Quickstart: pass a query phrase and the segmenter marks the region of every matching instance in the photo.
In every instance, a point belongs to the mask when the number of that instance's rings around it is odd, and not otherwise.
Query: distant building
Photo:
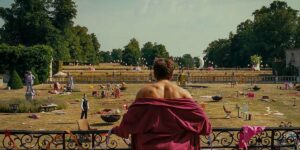
[[[300,66],[300,48],[295,48],[297,49],[290,49],[285,51],[286,55],[286,66],[288,66],[290,64],[298,68],[299,72],[300,75],[300,68],[299,70]]]

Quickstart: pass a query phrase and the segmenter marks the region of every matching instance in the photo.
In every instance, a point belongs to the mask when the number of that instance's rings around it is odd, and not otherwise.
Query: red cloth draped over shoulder
[[[208,135],[212,131],[210,122],[204,112],[193,99],[168,99],[146,98],[138,99],[129,107],[128,112],[124,114],[123,119],[120,125],[113,128],[111,132],[121,137],[127,138],[131,133],[132,143],[132,149],[145,150],[156,150],[154,149],[165,150],[169,149],[176,150],[182,150],[189,149],[187,150],[200,149],[200,143],[199,134]]]

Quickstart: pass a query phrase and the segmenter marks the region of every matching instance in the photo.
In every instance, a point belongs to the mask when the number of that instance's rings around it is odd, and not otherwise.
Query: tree
[[[199,57],[195,57],[193,58],[194,64],[194,66],[197,68],[201,67],[200,66],[200,58]]]
[[[275,57],[285,59],[285,55],[284,50],[286,49],[293,48],[295,42],[293,37],[295,33],[296,29],[297,17],[297,11],[288,6],[286,2],[280,1],[273,1],[269,7],[262,7],[261,9],[257,10],[253,13],[254,17],[254,33],[257,40],[257,44],[258,46],[256,50],[262,51],[256,54],[260,54],[264,58],[268,59],[262,61],[272,61]]]
[[[228,67],[230,63],[230,47],[231,41],[228,39],[218,39],[220,40],[216,40],[210,43],[206,50],[204,50],[205,55],[206,54],[204,58],[206,59],[206,63],[210,62],[220,67]]]
[[[148,66],[152,66],[155,58],[154,51],[154,47],[153,49],[154,45],[153,46],[152,42],[146,42],[143,46],[143,48],[141,50],[142,57],[146,59],[145,60]]]
[[[61,60],[68,61],[72,58],[70,52],[71,47],[73,47],[71,39],[72,39],[73,34],[72,30],[73,24],[74,24],[72,20],[76,17],[76,13],[77,13],[75,2],[72,1],[74,0],[53,0],[52,4],[53,12],[52,10],[51,14],[53,17],[53,25],[60,31],[52,38],[51,42],[47,43],[52,46],[54,50],[54,60]]]
[[[142,53],[142,57],[146,59],[145,60],[148,66],[153,66],[154,59],[157,57],[158,58],[167,58],[169,57],[169,53],[168,52],[163,44],[160,44],[154,43],[154,45],[150,42],[146,42],[148,43],[145,43],[141,51]]]
[[[71,20],[75,18],[77,13],[75,1],[74,3],[73,0],[54,0],[52,4],[52,7],[55,9],[52,11],[52,15],[54,16],[53,20],[53,24],[59,29],[62,31],[63,31],[68,28],[73,26],[73,21]]]
[[[257,53],[262,54],[258,51],[254,51],[257,49],[257,45],[256,38],[254,34],[254,27],[253,21],[249,20],[246,20],[238,25],[237,28],[236,34],[232,35],[229,39],[231,41],[230,52],[230,53],[227,58],[225,63],[229,62],[227,63],[229,64],[225,66],[235,67],[238,66],[243,67],[247,67],[250,62],[249,57]]]
[[[274,1],[267,7],[263,6],[263,7],[253,12],[254,20],[247,20],[239,24],[235,34],[230,33],[228,39],[221,39],[211,42],[207,48],[204,52],[205,54],[206,62],[211,61],[219,66],[226,67],[234,67],[238,66],[243,67],[247,67],[250,62],[249,58],[253,55],[257,54],[262,56],[262,61],[270,65],[274,64],[274,59],[276,58],[282,60],[281,63],[285,63],[285,55],[284,50],[300,46],[300,29],[299,22],[298,11],[293,9],[287,5],[287,3],[283,1]],[[277,66],[285,66],[283,65],[275,64]],[[282,67],[275,67],[280,68]]]
[[[297,24],[295,36],[295,47],[298,48],[300,47],[300,17],[299,15],[297,22]]]
[[[53,55],[54,61],[59,60],[69,61],[71,58],[69,46],[69,42],[65,40],[64,41],[64,36],[59,34],[57,34],[50,39],[49,40],[47,44],[51,46],[52,47],[54,51],[53,50]]]
[[[121,61],[122,60],[122,56],[123,54],[122,49],[113,49],[111,53],[111,59],[114,61]]]
[[[193,57],[189,54],[184,54],[181,59],[181,63],[183,67],[189,68],[193,68],[194,66],[194,62]]]
[[[108,63],[112,61],[112,59],[111,55],[109,51],[100,51],[100,55],[102,62]]]
[[[9,87],[11,87],[11,89],[19,89],[23,88],[23,84],[21,79],[17,72],[15,71],[17,70],[13,70],[10,74],[10,78],[8,84]]]
[[[54,34],[52,33],[57,33],[56,29],[53,25],[50,16],[49,7],[50,9],[50,1],[46,0],[16,0],[11,6],[11,8],[6,8],[0,7],[0,17],[4,20],[4,24],[1,29],[1,40],[6,43],[11,45],[15,45],[22,44],[28,46],[39,44],[43,44],[47,43],[49,38]]]
[[[158,44],[154,43],[154,48],[153,46],[154,52],[155,57],[166,58],[170,57],[169,56],[169,53],[168,52],[163,44]]]
[[[91,36],[94,48],[96,52],[99,52],[100,50],[101,45],[98,40],[95,34],[93,33],[89,36]]]
[[[134,38],[132,38],[128,44],[124,48],[124,50],[122,58],[123,63],[130,65],[138,65],[139,61],[138,63],[140,56],[141,58],[141,52],[140,50],[138,41]]]
[[[16,0],[12,3],[11,8],[6,8],[0,7],[0,18],[4,19],[4,24],[0,30],[0,42],[10,45],[20,45],[31,46],[41,44],[51,46],[53,49],[53,59],[56,61],[69,61],[71,60],[91,63],[95,64],[99,61],[98,58],[100,45],[95,34],[88,34],[88,28],[79,26],[74,27],[73,19],[75,18],[77,12],[75,2],[72,0]]]
[[[73,29],[74,36],[73,39],[74,45],[70,45],[72,46],[72,49],[71,56],[73,56],[72,59],[90,63],[93,64],[97,63],[98,61],[97,54],[99,51],[94,46],[95,43],[94,43],[96,39],[93,40],[93,36],[89,34],[88,35],[88,30],[86,27],[76,26]],[[95,38],[95,35],[94,37]],[[96,45],[97,47],[97,44]]]

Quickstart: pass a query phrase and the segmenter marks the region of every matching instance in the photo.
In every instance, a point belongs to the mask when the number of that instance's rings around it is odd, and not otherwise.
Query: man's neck
[[[162,80],[157,80],[157,82],[170,82],[170,80],[166,79],[160,79]]]

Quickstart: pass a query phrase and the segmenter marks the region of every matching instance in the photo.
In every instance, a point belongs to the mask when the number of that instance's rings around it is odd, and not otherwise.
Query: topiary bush
[[[23,84],[21,79],[17,72],[15,71],[17,70],[13,70],[10,75],[10,79],[8,83],[8,86],[12,88],[10,89],[19,89],[23,88]]]

